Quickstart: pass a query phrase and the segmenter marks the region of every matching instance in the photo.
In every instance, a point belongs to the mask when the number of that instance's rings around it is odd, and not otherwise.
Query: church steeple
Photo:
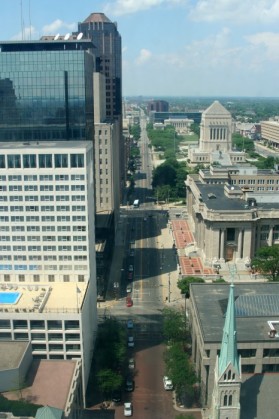
[[[237,344],[236,321],[234,301],[234,286],[232,282],[230,286],[229,296],[221,346],[220,357],[217,356],[215,370],[215,382],[212,396],[211,417],[213,419],[240,419],[240,400],[241,378],[241,360],[237,350]]]
[[[221,376],[225,371],[229,363],[239,375],[240,372],[239,367],[239,358],[237,350],[237,343],[236,320],[235,316],[234,293],[234,285],[231,283],[225,322],[223,331],[223,335],[221,348],[219,362],[219,376]]]

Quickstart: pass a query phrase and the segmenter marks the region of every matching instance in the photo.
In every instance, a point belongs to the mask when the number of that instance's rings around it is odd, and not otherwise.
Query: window
[[[0,216],[0,221],[1,223],[5,222],[9,222],[9,217],[7,216]],[[16,217],[11,217],[11,219],[14,218]]]
[[[55,241],[56,237],[54,236],[43,236],[43,241]]]
[[[74,236],[73,241],[81,241],[79,242],[83,241],[86,241],[86,236]]]
[[[5,162],[5,155],[0,155],[0,169],[2,169],[6,167]],[[3,178],[2,180],[4,180]]]
[[[41,185],[40,187],[40,191],[53,191],[54,187],[53,189],[53,185]]]
[[[86,217],[84,216],[79,215],[81,216],[73,216],[72,219],[73,222],[81,222],[85,221],[84,222],[86,221]]]
[[[43,251],[54,252],[56,251],[56,246],[46,245],[48,246],[43,246]]]
[[[58,258],[54,255],[44,255],[44,261],[56,261],[57,259]]]
[[[25,275],[22,274],[18,276],[19,280],[19,282],[24,282],[25,280]]]
[[[24,181],[30,181],[32,182],[37,181],[37,175],[24,175]]]
[[[62,246],[58,246],[58,251],[71,251],[71,246],[64,245]]]
[[[39,167],[42,168],[52,168],[52,155],[50,154],[42,154],[40,155],[39,156]]]
[[[57,231],[60,232],[70,231],[70,226],[68,225],[64,225],[62,226],[58,226]]]
[[[36,160],[36,155],[34,154],[29,154],[25,155],[24,153],[23,158],[23,167],[26,168],[35,168],[37,167]]]
[[[58,241],[71,241],[71,236],[59,236],[58,239]]]
[[[55,217],[53,216],[42,216],[41,219],[42,217],[42,222],[53,222],[55,221]]]
[[[77,202],[85,201],[85,196],[83,195],[76,195],[72,197],[72,201]]]
[[[57,222],[70,222],[70,216],[65,216],[66,215],[62,216],[57,216]]]
[[[23,206],[11,206],[10,209],[11,212],[22,212],[23,210]]]
[[[10,280],[10,275],[8,274],[4,274],[4,280],[5,282],[9,282]]]
[[[64,205],[66,206],[58,206],[56,207],[56,211],[66,212],[70,211],[70,206]]]
[[[29,185],[25,185],[24,188],[25,191],[37,191],[38,189],[37,185],[32,185],[33,184]]]
[[[55,168],[64,168],[68,167],[68,155],[66,154],[56,154],[54,155],[55,159]]]
[[[74,250],[75,252],[78,251],[87,251],[87,246],[84,246],[80,245],[78,246],[74,246]]]
[[[40,181],[53,181],[53,175],[40,175]]]
[[[27,226],[27,231],[30,232],[40,231],[40,227],[38,226]]]
[[[9,187],[9,191],[22,191],[22,186],[20,185],[10,185]]]
[[[69,175],[59,174],[61,175],[56,175],[55,178],[56,181],[68,181],[69,179]]]
[[[21,156],[19,155],[8,155],[8,168],[21,168]]]
[[[86,226],[73,226],[73,231],[84,232],[86,231]]]
[[[70,280],[70,276],[68,275],[63,275],[63,281],[65,282],[69,282]]]
[[[82,154],[72,154],[70,155],[71,163],[71,167],[73,168],[77,168],[84,167],[84,155]]]
[[[78,275],[78,282],[84,282],[85,280],[85,276],[83,275]]]
[[[69,185],[56,185],[56,191],[69,191]]]
[[[31,196],[25,196],[25,201],[30,202],[37,202],[38,200],[38,196],[34,196],[30,195]]]
[[[72,211],[77,212],[84,212],[85,210],[85,206],[72,206]]]
[[[48,275],[48,281],[50,282],[54,282],[55,280],[55,276],[53,275]]]
[[[33,281],[35,282],[39,282],[40,280],[40,275],[36,274],[34,274],[33,277]]]
[[[43,232],[51,232],[49,231],[54,232],[55,230],[55,226],[51,225],[46,225],[48,226],[43,226],[42,229]]]
[[[76,175],[71,175],[71,180],[76,181],[84,181],[85,179],[85,175],[81,174],[74,174]]]
[[[39,216],[27,216],[26,219],[27,222],[39,222]]]
[[[52,195],[43,195],[45,196],[41,196],[41,201],[48,201],[46,202],[54,201],[54,196]]]
[[[85,185],[72,185],[71,188],[72,191],[85,191]],[[101,178],[100,181],[102,180]]]
[[[69,196],[67,195],[60,195],[56,196],[56,201],[60,202],[63,201],[61,202],[65,201],[69,201]]]
[[[62,255],[60,256],[59,257],[59,261],[70,261],[72,260],[72,256],[70,255]]]

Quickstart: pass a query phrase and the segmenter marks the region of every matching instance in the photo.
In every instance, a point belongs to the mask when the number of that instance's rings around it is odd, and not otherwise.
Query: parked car
[[[133,272],[134,268],[133,265],[130,264],[128,270],[130,271],[128,272]]]
[[[133,272],[128,272],[127,279],[130,281],[134,280],[133,279]]]
[[[132,416],[132,404],[131,402],[127,402],[125,403],[124,404],[124,415],[125,417]]]
[[[125,391],[130,392],[134,391],[134,381],[131,377],[127,377],[125,383]]]
[[[134,257],[134,251],[135,250],[131,249],[129,255],[131,256],[129,257]]]
[[[121,401],[121,391],[119,390],[117,390],[113,392],[112,397],[112,401],[116,403],[122,402]]]
[[[133,327],[133,321],[130,319],[128,319],[127,323],[127,327],[128,329],[132,329]]]
[[[129,293],[133,292],[132,291],[132,285],[130,284],[128,284],[126,288],[126,292]]]
[[[128,307],[132,307],[133,305],[133,301],[131,297],[129,296],[127,296],[126,299],[126,306]]]
[[[135,359],[133,358],[129,358],[128,363],[128,368],[132,370],[133,369],[135,368]]]
[[[165,376],[163,378],[164,389],[167,390],[173,390],[173,385],[172,381],[169,377]]]
[[[132,336],[128,336],[128,339],[127,344],[129,348],[130,348],[134,347],[135,343],[134,341],[134,337]]]

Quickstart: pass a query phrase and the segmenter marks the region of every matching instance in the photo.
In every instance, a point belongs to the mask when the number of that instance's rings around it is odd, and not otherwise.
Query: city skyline
[[[85,0],[80,4],[72,0],[61,0],[57,3],[53,0],[42,0],[38,3],[31,0],[3,2],[1,6],[1,18],[0,40],[11,40],[30,39],[35,40],[46,34],[65,34],[77,30],[78,22],[83,22],[92,12],[103,12],[113,22],[117,22],[118,30],[122,37],[123,79],[123,96],[143,95],[148,96],[236,96],[279,97],[279,92],[276,76],[279,57],[279,34],[276,24],[279,14],[279,0],[262,0],[256,4],[250,0],[244,3],[240,1],[212,0],[142,0],[109,0],[92,2]]]

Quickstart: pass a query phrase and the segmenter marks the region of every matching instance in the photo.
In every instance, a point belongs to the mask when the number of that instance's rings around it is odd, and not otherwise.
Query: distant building
[[[200,111],[194,112],[196,111],[182,112],[162,112],[150,111],[149,114],[149,118],[151,123],[153,124],[158,122],[163,124],[166,119],[189,119],[193,120],[195,124],[200,124],[201,120],[202,113]]]
[[[151,100],[153,101],[149,101],[147,105],[147,110],[149,114],[151,111],[160,112],[168,112],[169,110],[169,104],[167,101],[161,100]]]
[[[245,153],[232,150],[232,118],[230,112],[221,105],[218,101],[214,101],[202,114],[202,117],[200,127],[200,138],[198,147],[190,147],[188,155],[191,164],[204,164],[208,165],[210,163],[217,162],[221,165],[225,165],[245,162]]]
[[[274,150],[278,151],[279,153],[279,122],[277,121],[261,121],[261,133],[262,141],[266,142],[266,146],[267,145]]]
[[[194,121],[190,119],[186,118],[177,119],[175,118],[169,118],[164,121],[164,124],[165,126],[170,125],[174,127],[177,133],[182,134],[189,133],[191,125],[195,122]]]

